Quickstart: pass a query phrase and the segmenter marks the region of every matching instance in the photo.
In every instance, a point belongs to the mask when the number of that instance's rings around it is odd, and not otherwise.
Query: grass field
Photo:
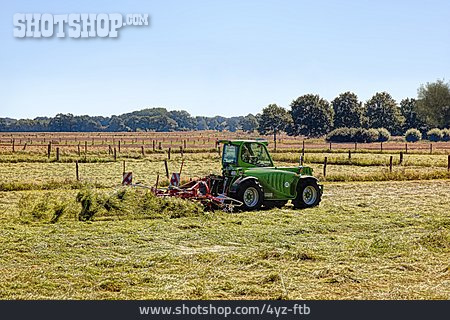
[[[0,155],[0,299],[318,299],[450,299],[450,175],[448,169],[448,151],[441,149],[429,154],[428,150],[405,153],[400,165],[400,142],[389,151],[377,152],[374,147],[352,153],[349,160],[348,150],[308,149],[303,160],[312,167],[326,187],[320,207],[304,210],[294,210],[290,205],[280,209],[232,213],[204,212],[191,203],[176,201],[156,202],[142,189],[127,189],[124,203],[112,210],[99,210],[90,222],[78,221],[82,206],[75,199],[80,190],[94,190],[101,201],[119,194],[124,159],[127,171],[132,171],[134,181],[153,186],[158,174],[165,175],[163,160],[167,158],[167,150],[147,150],[143,156],[138,148],[123,149],[115,161],[101,143],[109,138],[96,137],[98,146],[78,156],[76,147],[61,150],[60,161],[55,161],[54,149],[49,160],[43,148],[11,151],[3,149]],[[208,147],[206,137],[195,139],[191,137],[189,144],[205,142],[206,147],[184,152],[183,178],[187,179],[220,172],[219,153]],[[277,167],[298,165],[300,150],[286,148],[294,142],[288,141],[284,149],[273,154]],[[180,153],[173,153],[169,162],[170,171],[178,171],[182,158]],[[76,182],[75,163],[78,159],[80,180]],[[323,159],[328,159],[326,177],[323,176]],[[49,136],[37,134],[36,139],[48,141]],[[131,135],[126,143],[135,143],[138,138]],[[393,156],[393,171],[389,171],[389,159]],[[66,139],[82,139],[75,135]]]
[[[204,213],[194,217],[150,219],[135,218],[132,213],[120,218],[104,219],[88,223],[76,221],[68,217],[53,225],[45,221],[28,223],[18,222],[17,203],[24,194],[37,192],[0,192],[2,217],[0,268],[0,297],[4,299],[119,299],[123,298],[140,299],[258,299],[450,299],[450,236],[449,232],[450,184],[448,180],[419,182],[327,183],[321,207],[300,211],[289,208],[239,214]]]

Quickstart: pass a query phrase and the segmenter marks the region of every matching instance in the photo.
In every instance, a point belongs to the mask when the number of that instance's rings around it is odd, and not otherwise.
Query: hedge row
[[[436,142],[441,141],[450,141],[450,129],[441,129],[436,128],[429,130],[426,134],[426,138],[430,141]],[[405,136],[405,140],[408,142],[414,142],[418,141],[422,139],[422,135],[420,131],[416,129],[410,129],[406,131]]]
[[[384,128],[380,128],[376,129],[372,128],[371,129],[357,128],[350,128],[345,127],[341,128],[338,128],[332,131],[327,135],[326,140],[330,142],[382,142],[390,140],[390,134],[388,130]]]

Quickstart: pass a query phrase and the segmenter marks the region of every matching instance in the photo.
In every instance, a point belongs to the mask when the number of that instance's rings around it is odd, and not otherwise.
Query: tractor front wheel
[[[240,185],[237,193],[236,198],[243,203],[241,207],[242,209],[247,211],[258,210],[261,206],[263,202],[263,193],[261,185],[257,182],[253,180],[246,180]]]
[[[304,208],[308,208],[316,206],[320,203],[321,197],[321,193],[318,185],[316,181],[311,179],[305,180],[300,180],[297,189],[297,196],[292,202],[295,208],[298,209]]]

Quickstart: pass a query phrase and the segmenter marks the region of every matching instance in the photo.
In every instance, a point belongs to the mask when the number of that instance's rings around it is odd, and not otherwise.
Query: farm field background
[[[171,133],[0,133],[0,240],[2,244],[0,259],[0,298],[7,299],[268,299],[450,299],[450,183],[449,162],[450,144],[422,142],[407,145],[400,140],[382,144],[329,144],[322,141],[280,136],[273,157],[277,166],[297,166],[301,155],[305,165],[310,165],[325,186],[323,200],[319,207],[297,211],[289,206],[280,209],[233,213],[201,212],[175,218],[169,215],[147,216],[128,210],[122,214],[100,215],[89,222],[78,221],[76,214],[82,207],[74,200],[80,188],[91,185],[108,194],[119,191],[123,169],[133,172],[133,181],[153,186],[159,173],[161,182],[166,182],[163,160],[167,160],[171,172],[178,172],[183,160],[182,179],[187,179],[220,173],[220,151],[216,144],[216,139],[245,137],[241,133],[193,132]],[[71,202],[71,209],[55,223],[50,223],[51,216],[34,216],[31,206],[47,199],[60,199]],[[269,149],[275,148],[270,137],[263,137],[269,141]],[[74,171],[78,160],[79,182]],[[328,165],[324,173],[325,157]]]

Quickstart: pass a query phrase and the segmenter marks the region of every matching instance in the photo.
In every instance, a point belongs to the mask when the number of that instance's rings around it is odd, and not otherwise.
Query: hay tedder
[[[312,169],[306,166],[286,167],[275,167],[267,148],[267,141],[253,140],[222,140],[218,142],[223,144],[222,161],[222,175],[212,175],[180,185],[181,166],[180,172],[172,174],[170,185],[166,188],[158,187],[158,178],[155,186],[150,188],[157,197],[176,197],[198,201],[203,204],[205,208],[213,210],[218,209],[231,212],[236,208],[240,210],[257,210],[263,207],[269,208],[282,207],[290,200],[296,209],[314,207],[320,203],[323,189],[316,178],[312,176]]]

